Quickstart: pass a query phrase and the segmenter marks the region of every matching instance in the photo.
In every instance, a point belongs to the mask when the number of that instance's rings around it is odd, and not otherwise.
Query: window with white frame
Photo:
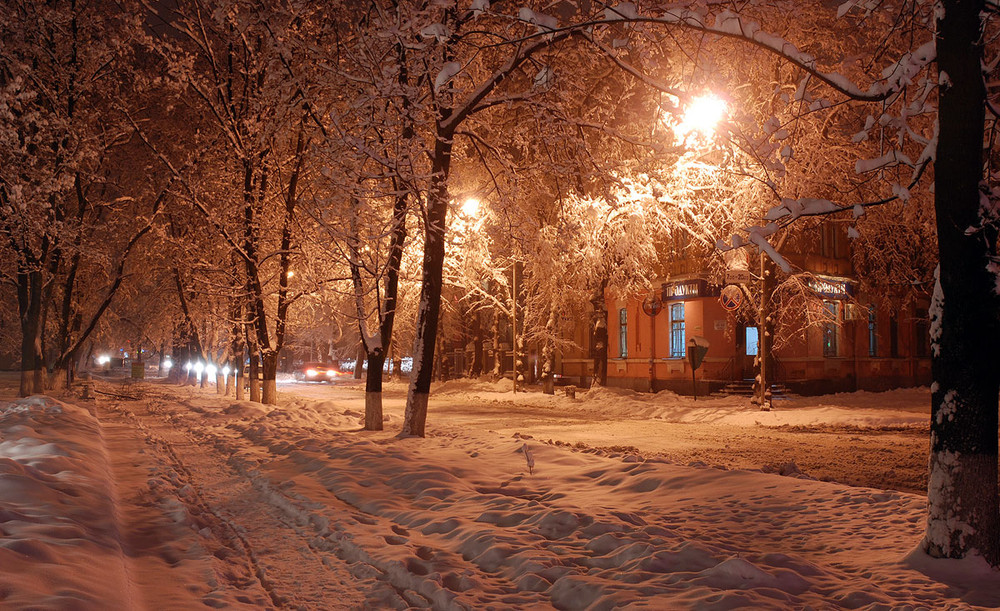
[[[684,358],[686,348],[685,337],[685,304],[682,302],[673,304],[669,307],[670,315],[670,358]]]
[[[619,358],[626,358],[628,354],[627,345],[627,312],[626,308],[621,308],[619,311]]]

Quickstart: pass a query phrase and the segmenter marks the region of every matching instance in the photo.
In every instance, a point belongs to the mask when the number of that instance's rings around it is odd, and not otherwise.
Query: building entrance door
[[[739,379],[752,379],[755,375],[755,368],[754,361],[758,351],[759,334],[757,326],[741,326],[736,336],[736,366]]]

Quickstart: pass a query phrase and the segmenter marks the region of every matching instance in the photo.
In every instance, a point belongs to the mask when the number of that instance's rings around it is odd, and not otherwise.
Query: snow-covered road
[[[860,470],[857,477],[871,483],[925,451],[926,389],[875,396],[860,394],[789,403],[770,413],[755,412],[731,398],[697,402],[669,395],[647,397],[604,390],[573,400],[536,394],[509,395],[491,384],[444,384],[432,398],[427,439],[396,439],[404,389],[388,387],[386,432],[359,432],[361,392],[356,386],[281,385],[281,405],[272,407],[229,399],[198,388],[145,384],[142,400],[99,399],[82,407],[40,397],[0,405],[0,604],[3,608],[184,609],[203,607],[328,609],[432,607],[482,609],[562,608],[811,608],[1000,606],[1000,578],[976,561],[932,561],[915,552],[923,529],[924,501],[920,494],[815,481],[789,468],[790,477],[760,472],[761,467],[792,462],[812,476],[811,462],[883,461]]]

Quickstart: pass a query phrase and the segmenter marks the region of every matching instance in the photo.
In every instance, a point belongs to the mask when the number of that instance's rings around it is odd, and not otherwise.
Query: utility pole
[[[655,319],[657,315],[662,309],[662,302],[654,290],[643,302],[642,306],[643,312],[650,318],[650,344],[649,367],[648,373],[649,379],[649,393],[655,393],[655,360],[656,342]]]

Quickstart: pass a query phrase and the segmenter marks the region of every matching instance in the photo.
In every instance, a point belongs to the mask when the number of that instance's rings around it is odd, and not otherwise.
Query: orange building
[[[878,391],[900,387],[930,384],[930,358],[926,291],[914,291],[906,303],[890,311],[860,291],[848,257],[849,242],[836,225],[819,227],[821,238],[785,256],[798,271],[812,311],[808,321],[805,310],[782,312],[773,357],[773,382],[801,395],[862,390]],[[698,263],[687,259],[674,265],[674,272],[646,294],[627,296],[608,295],[608,385],[645,392],[668,389],[683,394],[707,394],[731,385],[747,385],[754,378],[759,336],[755,308],[727,309],[736,300],[753,299],[753,291],[725,290],[728,300],[723,298],[723,282],[709,282],[709,275],[692,271]],[[586,385],[593,373],[592,359],[564,358],[557,362],[557,371]],[[710,346],[700,366],[693,375],[687,348],[693,337],[704,338]],[[588,329],[577,329],[576,343],[589,347]]]

